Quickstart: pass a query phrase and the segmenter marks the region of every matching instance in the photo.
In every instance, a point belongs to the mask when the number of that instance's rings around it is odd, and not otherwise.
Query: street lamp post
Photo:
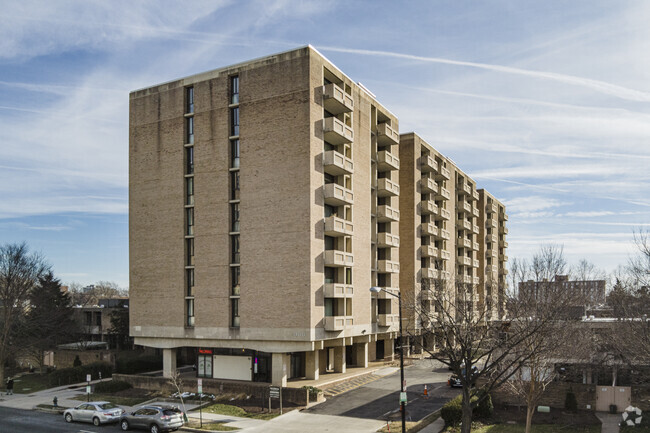
[[[402,431],[404,433],[406,432],[405,417],[405,402],[402,398],[401,393],[405,393],[404,366],[403,346],[404,342],[403,340],[402,323],[402,307],[401,298],[400,294],[395,294],[380,287],[370,287],[370,292],[377,293],[383,291],[393,296],[398,298],[399,327],[400,343],[400,403]]]

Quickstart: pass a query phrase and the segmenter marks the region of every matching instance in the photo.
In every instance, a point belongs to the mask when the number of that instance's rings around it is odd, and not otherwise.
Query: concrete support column
[[[334,348],[334,373],[346,373],[346,355],[345,346],[338,346]]]
[[[368,346],[368,359],[373,361],[377,360],[376,349],[376,341],[372,341]]]
[[[322,350],[317,351],[319,352],[319,370],[320,374],[324,374],[326,373],[328,368],[327,357],[328,353],[330,349],[326,348]]]
[[[360,343],[355,344],[356,356],[356,367],[368,368],[368,342]]]
[[[423,335],[419,335],[415,337],[414,348],[414,354],[420,355],[423,353],[424,337]]]
[[[176,348],[170,349],[163,349],[163,377],[170,378],[176,371]]]
[[[290,365],[290,355],[283,353],[272,353],[272,385],[277,386],[286,387],[287,383],[288,373]]]
[[[385,340],[384,341],[384,359],[389,361],[393,361],[395,359],[394,354],[394,340],[392,339],[387,339]]]
[[[319,372],[320,350],[313,350],[315,351],[305,352],[305,370],[306,378],[312,380],[317,380],[319,377]]]

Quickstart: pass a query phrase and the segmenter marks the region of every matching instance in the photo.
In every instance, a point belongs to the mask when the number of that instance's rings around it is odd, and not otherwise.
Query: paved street
[[[120,431],[118,424],[106,425],[96,427],[91,424],[81,423],[66,423],[61,415],[45,413],[37,411],[0,407],[0,433],[91,433],[114,432]]]
[[[399,372],[397,368],[395,373],[372,381],[345,393],[328,397],[327,401],[304,411],[307,413],[383,420],[395,418],[399,418],[399,385],[400,377]],[[417,421],[439,408],[447,401],[457,395],[459,391],[448,387],[446,381],[450,374],[447,368],[428,360],[422,360],[405,369],[405,377],[407,384],[407,419]],[[424,397],[423,392],[425,383],[428,389],[428,399]]]

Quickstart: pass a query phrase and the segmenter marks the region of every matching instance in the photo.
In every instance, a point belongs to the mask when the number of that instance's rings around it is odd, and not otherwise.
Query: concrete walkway
[[[603,412],[595,412],[596,416],[601,420],[602,424],[602,428],[601,433],[619,433],[620,430],[619,423],[621,420],[621,414],[611,414]]]
[[[191,420],[199,422],[202,417],[203,423],[210,422],[217,422],[226,424],[229,427],[233,427],[248,431],[247,429],[251,428],[260,427],[267,424],[269,421],[238,417],[209,413],[204,413],[200,414],[199,411],[189,411],[187,415]]]
[[[385,425],[385,421],[346,417],[314,414],[306,413],[298,411],[293,411],[266,422],[262,425],[250,428],[245,430],[246,433],[297,433],[314,432],[325,433],[329,432],[336,433],[373,433]]]

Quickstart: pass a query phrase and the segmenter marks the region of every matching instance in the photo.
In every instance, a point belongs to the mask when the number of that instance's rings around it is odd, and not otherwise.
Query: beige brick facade
[[[345,371],[346,364],[365,365],[369,359],[392,357],[398,323],[397,299],[386,292],[414,295],[421,272],[421,238],[420,201],[422,149],[450,166],[445,179],[426,174],[449,190],[445,220],[438,220],[447,236],[445,272],[456,273],[455,181],[460,176],[450,162],[413,134],[400,137],[397,117],[310,46],[200,74],[134,92],[130,96],[130,240],[131,333],[137,344],[165,349],[167,361],[177,348],[209,348],[209,353],[245,354],[268,358],[267,375],[253,374],[252,379],[280,383],[293,376],[317,377],[328,370]],[[386,290],[375,295],[369,291],[376,285]]]

